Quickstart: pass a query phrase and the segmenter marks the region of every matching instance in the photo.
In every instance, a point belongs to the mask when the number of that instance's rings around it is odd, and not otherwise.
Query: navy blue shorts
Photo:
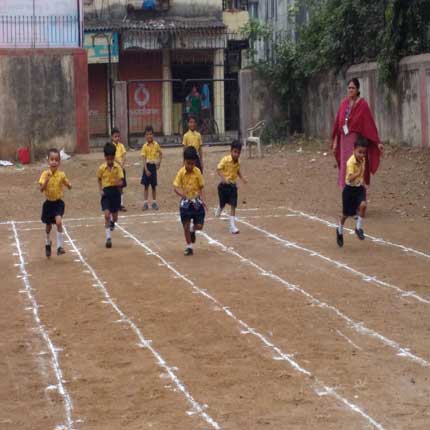
[[[205,217],[205,210],[200,200],[197,199],[193,201],[191,200],[182,200],[180,204],[180,212],[181,222],[184,224],[192,220],[195,225],[203,225]]]
[[[44,224],[48,224],[48,225],[56,223],[55,218],[59,216],[63,217],[65,210],[65,205],[63,200],[59,199],[59,200],[52,201],[46,200],[43,205],[42,210],[41,220]]]
[[[119,211],[121,206],[121,189],[118,187],[105,187],[103,190],[103,195],[101,198],[101,208],[104,213],[107,210],[112,213],[115,213]]]
[[[360,206],[363,201],[366,201],[366,190],[364,186],[355,186],[345,185],[342,195],[343,211],[344,216],[352,217],[356,215]]]
[[[236,184],[220,183],[218,186],[219,205],[221,209],[225,207],[226,203],[233,207],[237,207],[238,193]]]
[[[156,164],[147,163],[146,166],[149,171],[152,175],[148,177],[145,172],[145,169],[142,174],[141,184],[145,186],[147,189],[150,185],[153,189],[154,188],[158,185],[157,178],[157,168]]]

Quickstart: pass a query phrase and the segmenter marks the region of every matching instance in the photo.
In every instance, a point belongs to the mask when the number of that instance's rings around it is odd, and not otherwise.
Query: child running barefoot
[[[247,182],[241,174],[239,158],[241,153],[242,145],[238,140],[231,143],[231,154],[223,157],[218,165],[217,172],[221,179],[221,183],[218,185],[219,205],[215,212],[215,216],[219,217],[226,204],[229,204],[231,208],[230,223],[230,232],[233,234],[238,234],[239,230],[235,224],[235,216],[238,197],[236,181],[238,177],[246,184]]]
[[[66,252],[63,247],[63,232],[62,219],[65,209],[65,205],[63,199],[63,187],[65,186],[70,190],[72,187],[64,172],[60,171],[59,168],[61,161],[60,154],[57,149],[53,148],[48,151],[48,161],[49,169],[43,172],[39,180],[40,191],[45,194],[46,200],[43,205],[41,220],[46,226],[46,232],[45,253],[48,259],[51,255],[52,242],[50,238],[50,233],[52,229],[52,224],[56,224],[57,228],[57,255],[62,255]]]
[[[123,184],[120,189],[121,193],[121,200],[120,211],[126,211],[124,204],[124,190],[127,186],[125,167],[126,157],[126,149],[123,143],[119,142],[121,138],[119,128],[113,128],[111,134],[111,140],[116,149],[115,157],[115,161],[119,164],[123,171],[124,177]]]
[[[157,177],[157,171],[160,167],[162,159],[162,152],[158,143],[153,138],[153,126],[147,126],[145,130],[145,135],[146,141],[142,148],[141,153],[143,164],[143,171],[141,183],[144,187],[144,195],[143,212],[149,209],[148,201],[149,189],[150,185],[152,189],[152,209],[156,210],[160,209],[156,201],[156,188],[158,184]]]
[[[112,143],[108,142],[104,147],[105,162],[99,168],[97,174],[98,181],[101,197],[101,207],[105,217],[106,248],[112,248],[111,232],[114,230],[118,217],[118,211],[120,210],[121,202],[121,187],[123,183],[124,176],[122,168],[115,160],[115,156],[116,148]]]
[[[364,179],[366,162],[366,158],[368,142],[363,136],[359,136],[355,143],[353,155],[348,159],[346,170],[346,184],[342,193],[343,213],[340,219],[340,223],[336,231],[337,243],[339,247],[343,247],[344,243],[343,234],[343,229],[345,222],[348,217],[357,217],[355,232],[360,240],[364,240],[365,236],[362,226],[364,216],[366,208],[366,189],[364,183]]]
[[[184,255],[188,256],[193,255],[193,244],[196,240],[196,230],[202,230],[204,222],[206,205],[203,188],[204,188],[204,180],[200,170],[196,167],[196,163],[198,156],[196,149],[191,146],[184,149],[184,165],[179,171],[173,183],[175,193],[181,198],[180,207],[180,215],[183,226],[186,244]]]

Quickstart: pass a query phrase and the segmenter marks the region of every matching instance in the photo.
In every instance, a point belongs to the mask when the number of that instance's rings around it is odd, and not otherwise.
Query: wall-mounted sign
[[[118,33],[114,32],[103,32],[99,33],[93,32],[85,33],[84,46],[88,54],[88,64],[109,63],[109,43],[110,45],[110,49],[111,63],[119,63],[119,48]]]

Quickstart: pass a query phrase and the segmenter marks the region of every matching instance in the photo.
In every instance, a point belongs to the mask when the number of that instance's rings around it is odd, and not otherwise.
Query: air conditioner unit
[[[127,6],[129,10],[133,10],[138,12],[155,11],[165,11],[169,9],[169,0],[127,0]]]

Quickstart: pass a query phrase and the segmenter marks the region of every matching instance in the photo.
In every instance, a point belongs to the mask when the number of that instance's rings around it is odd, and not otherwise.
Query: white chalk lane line
[[[44,341],[49,351],[51,362],[51,366],[54,372],[56,380],[56,388],[62,400],[64,406],[65,422],[57,426],[56,430],[73,430],[74,426],[73,411],[73,405],[71,397],[65,385],[64,380],[63,373],[60,365],[59,354],[60,349],[54,345],[50,337],[46,328],[41,320],[39,312],[39,305],[33,291],[30,281],[30,275],[26,268],[26,263],[19,236],[15,223],[12,221],[11,226],[14,236],[15,241],[14,245],[16,249],[19,262],[18,265],[20,273],[19,277],[21,278],[27,298],[30,303],[30,306],[37,329]]]
[[[325,383],[315,376],[308,370],[303,367],[294,359],[293,355],[283,351],[262,334],[235,315],[230,309],[213,296],[206,291],[200,288],[189,278],[180,272],[163,257],[152,249],[144,242],[124,228],[119,223],[116,227],[123,232],[125,236],[134,241],[136,244],[144,249],[148,255],[152,255],[160,261],[160,265],[165,267],[171,271],[177,278],[182,280],[191,287],[194,292],[201,295],[221,309],[225,314],[239,325],[242,334],[250,334],[254,336],[266,347],[270,349],[274,352],[274,359],[285,361],[297,372],[305,376],[313,387],[315,393],[319,396],[329,396],[334,398],[355,413],[361,416],[369,424],[379,430],[384,430],[383,425],[370,416],[360,407],[338,393],[334,387],[327,386]]]
[[[94,286],[100,291],[104,298],[105,302],[111,306],[120,318],[120,321],[128,325],[138,338],[140,347],[148,350],[153,356],[160,367],[166,372],[170,379],[177,389],[185,398],[192,408],[188,415],[195,415],[200,416],[212,429],[221,429],[221,427],[205,410],[207,406],[196,401],[185,385],[176,374],[175,367],[169,366],[167,362],[152,344],[152,341],[146,338],[139,327],[124,312],[115,302],[109,293],[104,283],[97,274],[93,267],[89,264],[80,251],[75,240],[71,236],[66,227],[64,227],[64,233],[73,251],[81,263],[91,275],[94,281]]]
[[[340,261],[331,258],[323,254],[309,248],[302,246],[296,242],[292,242],[264,229],[257,226],[239,217],[238,216],[237,221],[242,224],[252,229],[281,244],[286,248],[295,249],[303,252],[309,255],[309,256],[318,258],[336,267],[336,268],[344,270],[354,275],[369,284],[371,284],[382,288],[391,289],[397,292],[402,297],[409,297],[419,302],[427,305],[430,304],[430,300],[420,296],[414,291],[410,291],[404,290],[394,284],[380,280],[378,277],[364,273]]]
[[[301,294],[314,305],[331,312],[341,319],[346,322],[349,327],[361,335],[372,337],[395,351],[397,356],[406,358],[418,364],[423,367],[430,367],[430,362],[414,354],[407,348],[403,347],[396,342],[388,338],[376,331],[365,326],[363,322],[357,322],[334,306],[327,303],[315,297],[298,285],[291,283],[270,271],[265,269],[254,261],[244,256],[230,247],[215,239],[203,231],[198,233],[207,240],[210,245],[216,246],[226,253],[238,258],[241,262],[250,266],[257,270],[260,275],[272,279],[281,284],[289,290]]]

